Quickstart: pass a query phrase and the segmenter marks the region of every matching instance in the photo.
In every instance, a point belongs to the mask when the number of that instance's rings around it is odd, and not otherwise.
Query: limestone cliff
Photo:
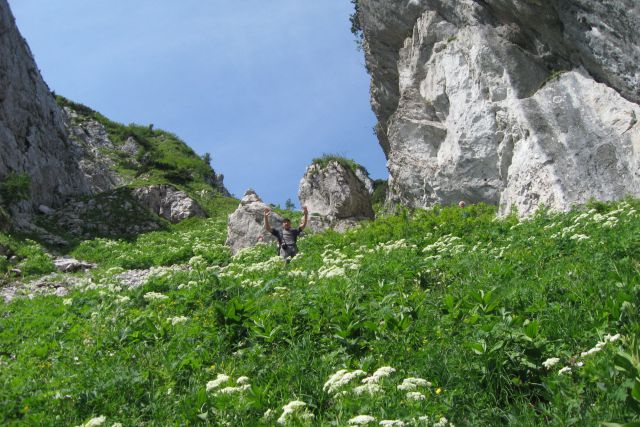
[[[229,195],[223,183],[223,176],[215,172],[210,165],[210,155],[200,156],[176,136],[161,130],[154,130],[153,126],[125,125],[113,122],[92,109],[52,94],[42,78],[27,44],[18,31],[7,1],[0,0],[0,185],[25,180],[20,175],[28,175],[29,193],[3,201],[1,193],[8,199],[7,191],[0,193],[0,225],[8,222],[3,209],[9,207],[13,212],[13,227],[30,233],[43,235],[44,231],[33,224],[35,212],[46,212],[50,218],[59,218],[58,225],[66,227],[73,221],[73,234],[83,234],[82,227],[75,227],[86,220],[86,200],[77,198],[89,195],[95,206],[98,195],[108,193],[105,197],[109,198],[115,190],[124,185],[139,188],[133,192],[134,201],[173,221],[204,213],[194,200],[179,188],[204,197],[212,194]]]
[[[611,199],[640,194],[640,109],[640,4],[633,0],[358,0],[359,19],[363,28],[366,62],[371,78],[372,107],[378,118],[377,134],[389,162],[389,200],[419,207],[455,203],[459,200],[499,204],[503,213],[515,208],[524,216],[542,204],[560,210],[593,198]]]
[[[33,204],[57,205],[61,203],[66,196],[82,194],[89,192],[89,186],[72,152],[72,148],[66,133],[63,114],[42,78],[26,43],[16,28],[15,21],[6,0],[0,0],[0,181],[13,173],[27,173],[30,177],[30,193]]]

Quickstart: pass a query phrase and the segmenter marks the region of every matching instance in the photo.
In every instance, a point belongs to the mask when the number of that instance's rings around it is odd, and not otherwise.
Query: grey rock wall
[[[40,204],[55,206],[60,205],[68,195],[86,194],[91,190],[72,153],[72,148],[67,139],[63,114],[42,78],[28,46],[16,27],[14,18],[6,0],[0,0],[0,181],[12,173],[28,173],[31,178],[31,203],[22,205],[23,209],[29,210]]]
[[[592,198],[611,199],[640,194],[638,161],[640,138],[637,122],[640,85],[640,4],[632,0],[553,0],[543,1],[491,0],[480,2],[469,0],[360,0],[360,19],[364,27],[366,64],[372,78],[371,88],[372,106],[379,120],[377,133],[388,160],[390,201],[418,207],[456,203],[461,200],[499,204],[504,214],[514,208],[523,216],[532,212],[541,204],[563,210]]]

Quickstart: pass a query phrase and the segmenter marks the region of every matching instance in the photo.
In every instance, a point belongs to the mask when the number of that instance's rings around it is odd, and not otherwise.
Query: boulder
[[[63,272],[72,272],[83,271],[89,269],[95,268],[97,264],[94,264],[82,261],[69,257],[61,257],[53,260],[54,265],[58,271]]]
[[[353,168],[336,160],[331,160],[325,165],[314,163],[308,167],[305,174],[300,183],[298,195],[302,206],[307,206],[310,214],[309,225],[312,230],[319,231],[330,227],[341,230],[352,226],[361,220],[374,218],[371,199],[372,183],[370,192],[364,180],[359,178]],[[360,170],[360,174],[367,178],[364,171]]]
[[[244,248],[251,247],[261,242],[276,242],[275,237],[268,232],[264,230],[264,210],[270,207],[263,202],[254,190],[248,189],[236,210],[228,217],[228,236],[225,244],[230,247],[233,254]],[[271,227],[276,228],[281,227],[283,218],[275,212],[271,212],[269,219]]]
[[[173,223],[192,217],[205,217],[206,215],[204,211],[195,200],[191,199],[184,191],[178,190],[174,187],[169,185],[152,185],[135,189],[132,194],[139,204],[160,216],[165,218]]]

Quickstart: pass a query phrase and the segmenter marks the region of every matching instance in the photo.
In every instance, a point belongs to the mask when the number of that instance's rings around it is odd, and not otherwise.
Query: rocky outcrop
[[[125,180],[115,172],[117,166],[112,157],[118,152],[135,162],[138,147],[133,138],[129,138],[120,149],[113,144],[104,126],[97,121],[86,117],[78,113],[70,107],[64,107],[65,123],[72,147],[72,151],[85,178],[92,192],[98,193],[110,190],[125,184]]]
[[[148,208],[141,206],[128,188],[120,188],[115,190],[101,193],[95,196],[82,199],[69,200],[64,206],[40,218],[39,222],[48,229],[57,230],[62,230],[66,233],[78,238],[134,236],[142,233],[157,230],[162,227],[156,212],[151,212]],[[20,223],[25,230],[42,238],[47,236],[45,230],[31,224],[31,220],[28,218]],[[60,246],[66,246],[65,240],[55,243]]]
[[[188,196],[184,191],[178,190],[174,187],[169,185],[152,185],[135,189],[132,194],[139,204],[154,213],[174,223],[193,217],[205,217],[206,215],[204,211],[197,202]]]
[[[270,233],[264,230],[264,213],[265,209],[269,208],[251,188],[245,194],[236,210],[229,216],[228,223],[228,236],[225,244],[230,247],[233,254],[244,248],[252,247],[261,242],[275,242],[276,240]],[[282,217],[276,213],[271,212],[269,218],[271,227],[276,228],[280,228],[282,224]]]
[[[371,200],[371,194],[374,190],[371,182],[371,192],[366,186],[368,175],[360,169],[360,173],[365,179],[360,179],[352,168],[332,159],[325,165],[314,163],[308,167],[305,174],[300,183],[298,196],[302,205],[307,207],[310,213],[309,225],[312,230],[317,231],[331,227],[339,230],[343,230],[356,224],[361,220],[374,218]]]
[[[30,177],[30,194],[31,204],[23,204],[23,208],[28,210],[40,204],[52,206],[60,205],[67,195],[88,194],[90,188],[72,153],[65,129],[63,113],[57,105],[53,96],[41,76],[26,42],[20,35],[6,0],[0,0],[0,181],[12,173],[27,173]]]
[[[69,257],[60,257],[53,260],[54,265],[57,270],[61,272],[70,273],[92,269],[98,265],[82,261]]]
[[[389,172],[389,200],[416,207],[456,203],[460,200],[500,204],[502,214],[516,208],[522,216],[532,212],[541,204],[561,211],[592,198],[613,199],[640,194],[640,128],[638,124],[640,95],[640,4],[631,0],[552,0],[543,2],[514,0],[488,0],[481,2],[466,0],[359,0],[360,19],[364,30],[367,67],[372,77],[372,104],[379,121],[377,131],[381,145],[387,156]]]

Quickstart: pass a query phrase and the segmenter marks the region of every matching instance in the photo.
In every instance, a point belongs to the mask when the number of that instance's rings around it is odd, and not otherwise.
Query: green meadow
[[[615,203],[594,203],[567,213],[540,212],[529,219],[496,218],[495,208],[487,205],[407,211],[383,217],[343,234],[328,232],[305,236],[299,243],[301,254],[286,266],[277,256],[274,245],[262,244],[233,256],[225,246],[227,213],[235,208],[229,202],[208,219],[194,219],[128,240],[94,239],[81,242],[70,249],[70,255],[99,265],[87,273],[77,273],[79,283],[66,297],[27,295],[0,304],[0,425],[82,426],[133,426],[202,425],[229,426],[313,425],[324,426],[487,426],[508,425],[595,426],[605,423],[636,425],[640,422],[640,313],[640,201],[628,200]],[[38,243],[3,234],[2,242],[21,255],[24,274],[31,278],[53,271],[52,262]],[[148,279],[138,287],[123,286],[118,276],[131,269],[153,269]],[[8,260],[0,259],[5,282],[10,281]]]

